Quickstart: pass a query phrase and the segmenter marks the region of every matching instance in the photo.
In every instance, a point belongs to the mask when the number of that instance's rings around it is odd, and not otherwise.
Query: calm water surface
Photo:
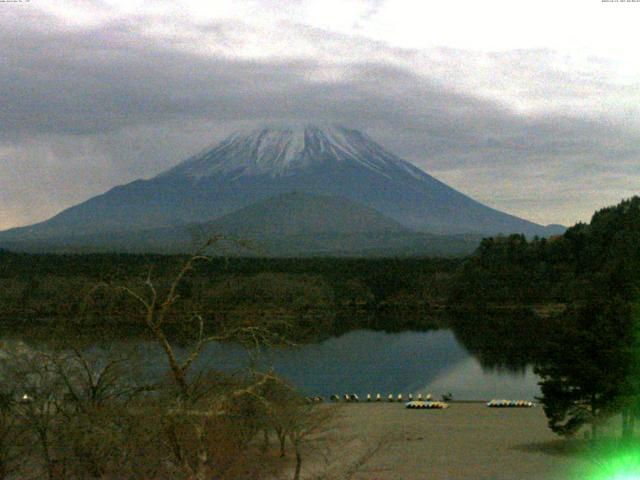
[[[540,393],[536,377],[530,368],[520,372],[499,371],[483,369],[478,360],[467,352],[450,330],[390,333],[367,330],[358,330],[314,344],[270,350],[253,359],[240,346],[232,344],[209,344],[194,367],[199,368],[213,368],[229,372],[237,371],[253,363],[258,363],[260,368],[272,367],[308,395],[321,395],[327,397],[332,394],[356,393],[362,397],[369,393],[381,393],[385,398],[388,394],[431,393],[439,399],[442,394],[451,393],[455,399],[482,400],[493,398],[533,399]],[[166,363],[163,352],[155,343],[137,339],[116,341],[116,349],[128,350],[132,348],[137,351],[141,370],[155,375],[165,369]],[[93,347],[99,351],[101,347],[97,345]]]
[[[530,368],[520,372],[499,371],[483,369],[479,362],[465,350],[450,330],[390,333],[366,330],[357,330],[320,343],[272,350],[261,355],[258,361],[262,367],[273,366],[276,372],[289,380],[307,394],[327,396],[332,394],[357,393],[362,397],[368,393],[381,393],[385,398],[388,393],[432,393],[436,398],[445,393],[452,393],[455,399],[468,399],[512,398],[531,399],[540,394],[536,376]],[[196,367],[203,368],[211,367],[229,371],[238,370],[252,361],[244,350],[233,344],[211,344],[203,353]],[[154,347],[145,352],[145,357],[150,364],[164,365],[161,353]]]

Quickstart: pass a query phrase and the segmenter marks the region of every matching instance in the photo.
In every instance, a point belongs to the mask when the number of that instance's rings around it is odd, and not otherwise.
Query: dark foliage
[[[541,343],[529,350],[541,379],[542,401],[551,428],[561,435],[573,435],[583,424],[591,424],[594,436],[599,420],[620,411],[625,419],[638,414],[640,391],[638,377],[639,349],[637,304],[640,298],[640,197],[635,197],[596,212],[589,224],[577,224],[558,237],[528,241],[521,235],[484,239],[474,255],[458,272],[451,291],[450,304],[457,307],[466,306],[488,308],[509,307],[513,309],[542,304],[563,304],[564,308],[550,320],[535,338]],[[495,340],[509,347],[508,334],[498,334],[500,328],[493,328]],[[514,331],[525,332],[529,330],[512,319],[508,322]],[[481,343],[479,350],[485,357],[492,351]],[[472,327],[467,319],[461,332],[467,332]],[[465,334],[468,344],[474,345],[474,336]],[[484,323],[500,327],[495,320]],[[477,322],[476,333],[484,328]]]
[[[358,328],[372,328],[392,330],[403,328],[432,328],[446,298],[453,273],[462,263],[461,259],[415,258],[362,259],[350,258],[212,258],[210,262],[200,263],[180,284],[178,290],[180,301],[173,313],[177,316],[187,314],[197,305],[209,326],[244,320],[285,320],[296,325],[296,340],[313,339]],[[95,289],[98,284],[141,287],[150,273],[161,290],[187,257],[178,256],[116,254],[64,255],[2,252],[0,256],[0,327],[14,332],[19,325],[29,328],[46,320],[84,321],[95,328],[124,323],[137,324],[131,316],[138,309],[125,294],[115,295],[107,289]]]

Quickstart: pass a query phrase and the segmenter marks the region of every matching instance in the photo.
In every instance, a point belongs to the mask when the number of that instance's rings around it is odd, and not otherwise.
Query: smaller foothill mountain
[[[65,252],[104,252],[115,251],[137,253],[149,252],[164,253],[178,253],[194,251],[208,237],[220,234],[226,236],[218,244],[218,253],[253,256],[307,256],[311,255],[344,256],[428,255],[437,256],[463,255],[473,252],[482,237],[475,235],[436,235],[413,231],[371,209],[344,198],[297,192],[272,197],[221,217],[211,222],[186,224],[177,226],[61,237],[19,242],[5,242],[11,250]]]
[[[349,255],[414,255],[463,254],[473,250],[482,236],[501,233],[519,233],[546,236],[563,230],[558,226],[544,227],[483,205],[442,183],[416,167],[392,154],[359,131],[338,126],[308,126],[293,128],[266,128],[232,135],[213,148],[197,155],[149,180],[140,180],[118,187],[66,210],[42,223],[0,232],[0,245],[11,249],[37,251],[139,251],[174,252],[192,249],[194,236],[216,233],[252,239],[259,250],[268,255],[342,254]]]

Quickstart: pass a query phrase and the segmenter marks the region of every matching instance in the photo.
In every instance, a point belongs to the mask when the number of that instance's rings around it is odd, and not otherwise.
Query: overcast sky
[[[157,174],[239,128],[262,123],[332,121],[363,130],[382,145],[446,183],[488,205],[543,224],[588,221],[594,210],[640,192],[640,65],[639,44],[640,2],[604,2],[600,0],[485,0],[429,1],[407,0],[84,0],[3,0],[0,9],[0,229],[33,223],[119,184]]]

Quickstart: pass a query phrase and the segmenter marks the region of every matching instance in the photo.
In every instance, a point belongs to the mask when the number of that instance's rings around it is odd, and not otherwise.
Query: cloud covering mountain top
[[[0,141],[0,229],[34,222],[114,186],[141,177],[152,177],[240,127],[250,127],[267,122],[340,122],[368,132],[392,151],[483,202],[544,223],[585,221],[593,210],[637,192],[640,181],[640,71],[635,46],[638,5],[575,1],[519,4],[490,1],[432,5],[428,2],[339,0],[335,5],[313,0],[223,0],[219,2],[101,1],[64,1],[1,4],[0,36],[3,46]]]

